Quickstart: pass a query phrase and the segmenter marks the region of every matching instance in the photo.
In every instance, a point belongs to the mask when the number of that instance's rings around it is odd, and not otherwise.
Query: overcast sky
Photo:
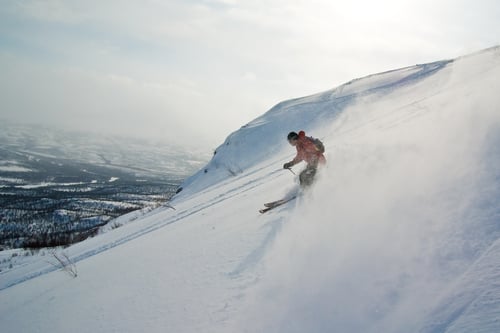
[[[267,111],[278,102],[331,89],[354,78],[411,65],[456,57],[500,44],[500,2],[496,0],[381,0],[377,1],[345,0],[140,0],[37,0],[14,1],[2,0],[0,4],[0,119],[55,125],[73,129],[97,131],[158,139],[175,143],[188,142],[214,148],[231,132]]]

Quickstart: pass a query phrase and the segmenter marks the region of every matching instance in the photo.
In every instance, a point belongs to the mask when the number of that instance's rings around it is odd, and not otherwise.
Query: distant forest
[[[115,218],[135,210],[147,207],[156,207],[170,199],[177,189],[178,184],[154,182],[118,182],[108,183],[62,186],[56,185],[30,189],[14,187],[3,187],[0,193],[0,249],[15,248],[37,248],[69,245],[83,240],[96,234],[99,228]]]

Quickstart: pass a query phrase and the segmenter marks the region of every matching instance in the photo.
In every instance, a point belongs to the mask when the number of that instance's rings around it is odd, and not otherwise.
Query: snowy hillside
[[[0,273],[0,321],[3,332],[403,332],[500,332],[500,110],[500,47],[450,61],[440,61],[368,76],[319,94],[280,103],[260,117],[231,134],[217,150],[209,164],[183,183],[183,190],[171,202],[175,209],[159,208],[129,224],[61,251],[76,263],[77,278],[55,269],[50,254]],[[262,215],[257,212],[263,203],[281,198],[297,189],[296,176],[281,167],[295,155],[285,139],[287,132],[301,129],[324,140],[328,167],[321,172],[316,186],[296,200]],[[303,165],[296,165],[293,170],[298,173]]]

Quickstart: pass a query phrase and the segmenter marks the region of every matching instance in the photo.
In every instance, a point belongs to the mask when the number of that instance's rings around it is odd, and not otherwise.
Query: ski
[[[264,202],[264,206],[269,208],[273,207],[277,205],[280,205],[287,202],[292,199],[281,199],[276,201],[265,203]]]
[[[296,196],[292,196],[294,197],[279,200],[263,204],[267,208],[264,208],[259,210],[260,213],[264,213],[269,211],[286,203],[296,198]]]

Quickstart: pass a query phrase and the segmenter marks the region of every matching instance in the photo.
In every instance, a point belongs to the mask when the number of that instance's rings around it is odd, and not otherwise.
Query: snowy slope
[[[49,256],[0,273],[0,321],[3,332],[396,332],[500,332],[500,206],[500,114],[499,109],[500,47],[458,59],[410,67],[358,79],[323,93],[280,103],[262,116],[231,134],[218,150],[209,164],[185,182],[182,190],[172,203],[176,210],[160,208],[123,227],[68,248],[64,252],[77,263],[78,277],[73,278],[48,264]],[[323,140],[327,149],[328,168],[323,171],[316,186],[297,200],[262,216],[257,212],[264,202],[277,199],[297,189],[295,176],[280,167],[295,155],[284,139],[289,131],[303,129]]]

